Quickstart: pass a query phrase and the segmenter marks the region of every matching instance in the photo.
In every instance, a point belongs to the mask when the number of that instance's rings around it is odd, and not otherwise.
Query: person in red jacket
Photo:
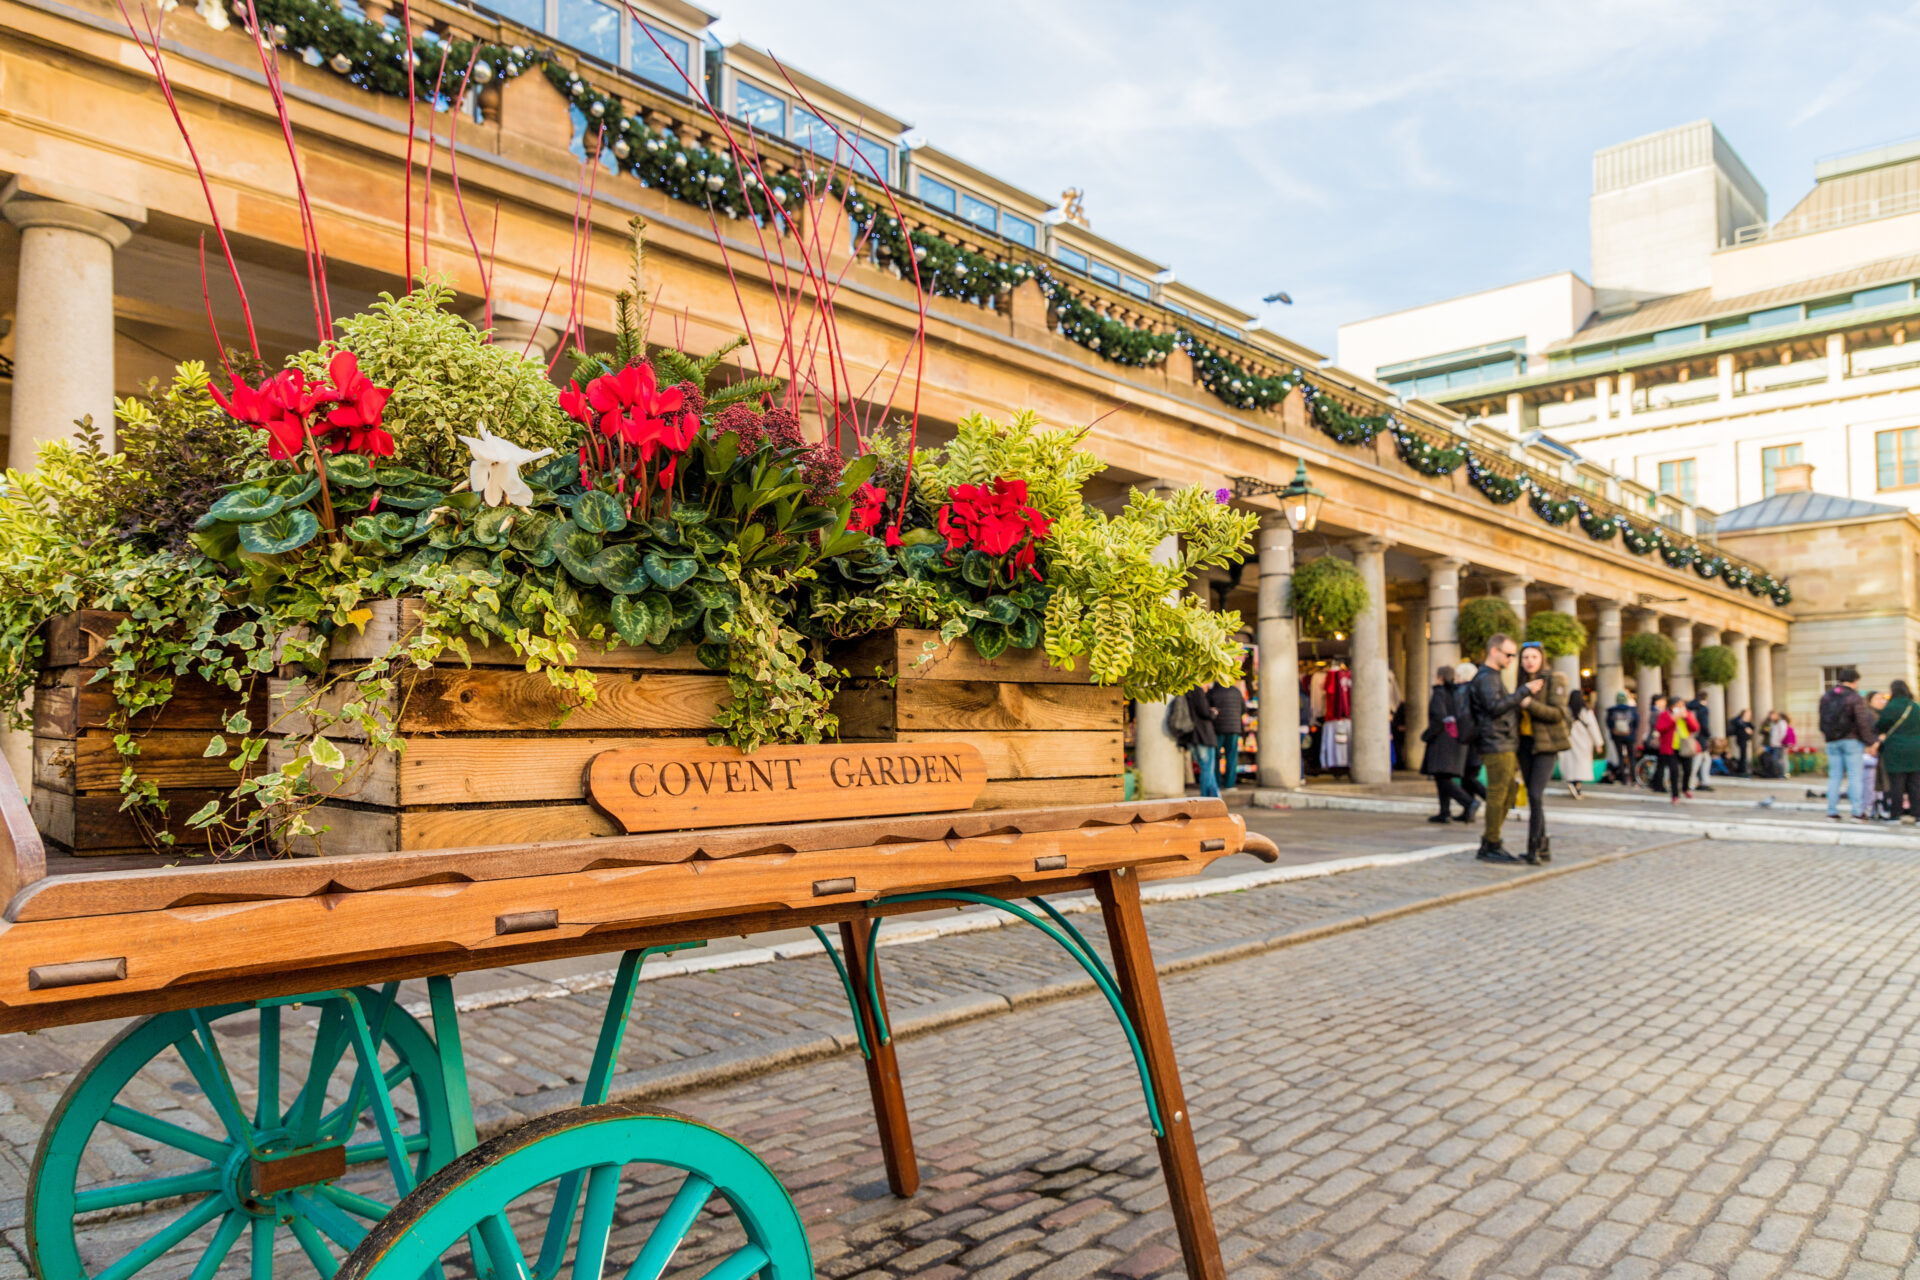
[[[1687,787],[1691,766],[1691,757],[1698,749],[1696,738],[1700,730],[1699,721],[1679,696],[1667,697],[1654,726],[1659,759],[1653,786],[1658,789],[1663,775],[1667,778],[1672,803],[1678,803],[1682,796],[1691,800],[1693,792]]]

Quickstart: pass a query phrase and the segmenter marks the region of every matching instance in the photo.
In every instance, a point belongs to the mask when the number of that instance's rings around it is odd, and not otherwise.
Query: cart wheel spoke
[[[209,1168],[200,1171],[90,1189],[75,1195],[75,1212],[83,1213],[197,1193],[202,1194],[219,1191],[221,1187],[221,1172],[217,1169]]]
[[[714,1184],[698,1174],[689,1173],[671,1203],[626,1274],[625,1280],[657,1280],[661,1276],[714,1191]]]
[[[366,1229],[350,1218],[339,1208],[324,1198],[315,1198],[295,1191],[286,1197],[294,1211],[304,1216],[327,1237],[349,1252],[358,1245],[367,1233]]]
[[[319,1125],[319,1132],[324,1140],[339,1140],[349,1135],[360,1113],[366,1109],[366,1101],[356,1089],[347,1101],[326,1113]],[[390,1093],[414,1074],[411,1063],[403,1061],[382,1073]],[[348,1110],[350,1106],[355,1108],[350,1114]]]
[[[242,1114],[223,1059],[209,1029],[204,1041],[192,1032],[175,1042],[174,1047],[235,1143],[246,1145],[252,1141],[253,1129]]]
[[[104,1118],[107,1123],[187,1153],[194,1154],[219,1166],[232,1154],[231,1144],[218,1138],[201,1134],[169,1121],[163,1120],[115,1103],[109,1107]]]
[[[228,1256],[249,1222],[249,1216],[235,1210],[229,1210],[223,1218],[214,1238],[208,1249],[190,1275],[189,1280],[210,1280]]]
[[[329,1202],[370,1222],[376,1222],[385,1216],[391,1207],[381,1202],[329,1183],[316,1186],[314,1190]]]
[[[282,1214],[282,1219],[288,1227],[322,1280],[330,1280],[337,1270],[339,1262],[314,1224],[296,1208],[288,1206],[289,1211]],[[286,1198],[282,1197],[280,1202],[284,1205]]]
[[[219,1215],[226,1205],[220,1196],[208,1195],[190,1207],[165,1227],[111,1265],[96,1274],[95,1280],[126,1280],[146,1267]]]
[[[765,1251],[759,1245],[747,1245],[704,1274],[701,1280],[746,1280],[767,1266],[770,1260]]]
[[[478,1223],[478,1230],[491,1264],[491,1273],[495,1280],[530,1280],[531,1272],[513,1229],[502,1212],[487,1216]]]
[[[588,1178],[586,1200],[580,1227],[571,1280],[602,1280],[623,1166],[611,1164],[594,1168]]]
[[[382,1142],[377,1140],[346,1147],[346,1161],[349,1166],[384,1161],[389,1157]],[[417,1153],[429,1149],[433,1141],[430,1134],[414,1134],[404,1138],[403,1147],[408,1153]]]
[[[270,1218],[254,1218],[251,1224],[250,1249],[250,1280],[272,1280],[274,1269],[274,1255],[275,1221]]]

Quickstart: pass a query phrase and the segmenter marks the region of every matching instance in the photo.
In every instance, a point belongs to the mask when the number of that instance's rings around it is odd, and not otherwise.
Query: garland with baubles
[[[1576,518],[1588,536],[1603,543],[1617,536],[1636,557],[1659,551],[1664,561],[1785,607],[1794,598],[1787,584],[1692,544],[1677,543],[1661,528],[1640,529],[1622,515],[1595,513],[1583,498],[1557,499],[1528,477],[1511,477],[1485,466],[1467,444],[1441,446],[1391,414],[1356,415],[1313,383],[1301,368],[1277,375],[1256,375],[1187,328],[1156,334],[1103,315],[1070,294],[1045,267],[982,255],[921,228],[905,234],[898,218],[850,183],[835,177],[826,190],[847,208],[855,239],[866,239],[877,262],[919,282],[923,292],[986,305],[1031,278],[1047,296],[1057,332],[1112,362],[1133,367],[1158,367],[1176,347],[1191,355],[1197,382],[1231,408],[1276,410],[1295,389],[1306,397],[1309,420],[1342,445],[1369,445],[1385,429],[1404,463],[1425,476],[1447,476],[1465,464],[1471,484],[1495,505],[1511,505],[1524,493],[1543,522],[1559,527]],[[405,98],[411,73],[414,95],[435,109],[453,109],[460,90],[509,81],[537,66],[585,121],[580,143],[647,187],[730,218],[752,217],[777,224],[823,180],[812,171],[788,172],[764,183],[727,153],[690,144],[621,110],[619,100],[582,79],[555,50],[422,35],[407,41],[391,29],[348,14],[329,0],[253,0],[253,9],[272,44],[367,91]],[[244,22],[248,6],[241,0],[232,9]]]

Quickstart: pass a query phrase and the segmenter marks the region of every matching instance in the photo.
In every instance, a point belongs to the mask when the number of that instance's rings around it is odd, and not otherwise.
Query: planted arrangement
[[[1676,649],[1670,638],[1656,632],[1633,632],[1622,639],[1622,655],[1625,665],[1634,670],[1662,670],[1671,665],[1676,656]]]
[[[281,679],[270,722],[237,710],[206,738],[206,757],[231,769],[232,786],[185,818],[215,846],[277,845],[312,832],[307,812],[328,788],[402,742],[395,719],[408,671],[469,657],[473,645],[504,646],[578,708],[595,702],[594,656],[616,645],[687,654],[729,681],[715,737],[744,749],[835,735],[833,643],[885,628],[924,628],[993,656],[1033,648],[1133,697],[1158,698],[1237,668],[1239,618],[1178,595],[1196,568],[1227,565],[1247,554],[1256,519],[1201,488],[1166,498],[1138,494],[1115,516],[1087,505],[1081,489],[1104,465],[1080,447],[1080,433],[1045,429],[1029,414],[1007,423],[969,417],[945,447],[922,449],[883,431],[848,449],[804,425],[784,384],[727,365],[733,345],[697,358],[647,341],[639,292],[622,294],[613,349],[578,353],[565,385],[444,309],[445,292],[429,285],[338,324],[337,336],[271,371],[235,357],[218,378],[196,363],[116,409],[123,452],[109,451],[95,432],[47,446],[34,474],[10,474],[0,492],[0,686],[18,707],[43,666],[48,618],[84,608],[125,614],[93,681],[111,685],[125,805],[164,808],[170,801],[142,772],[140,725],[186,680],[234,692],[237,707],[260,681]],[[332,639],[366,625],[380,600],[411,598],[413,625],[363,662],[327,664]],[[1172,534],[1182,542],[1176,563],[1154,563],[1151,549]]]
[[[1554,658],[1576,655],[1584,650],[1588,637],[1586,627],[1573,615],[1553,610],[1544,610],[1533,614],[1527,619],[1525,639],[1540,643],[1546,656]]]
[[[1350,629],[1355,618],[1368,606],[1369,596],[1364,579],[1351,563],[1331,555],[1323,555],[1297,566],[1290,582],[1290,603],[1305,635],[1323,639]]]
[[[1495,634],[1520,635],[1523,627],[1522,620],[1505,599],[1495,596],[1485,596],[1462,602],[1457,617],[1457,632],[1462,653],[1477,662],[1484,653]]]
[[[1692,673],[1697,681],[1705,685],[1729,685],[1739,674],[1739,658],[1731,647],[1722,645],[1708,645],[1696,650],[1692,657]]]

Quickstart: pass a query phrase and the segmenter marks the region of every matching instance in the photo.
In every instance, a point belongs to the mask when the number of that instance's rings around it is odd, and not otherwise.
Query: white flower
[[[472,491],[483,494],[488,506],[498,506],[507,501],[524,508],[530,506],[533,499],[532,491],[519,474],[520,467],[548,456],[555,451],[549,448],[533,452],[495,436],[481,422],[479,438],[460,436],[473,456],[469,476]]]

